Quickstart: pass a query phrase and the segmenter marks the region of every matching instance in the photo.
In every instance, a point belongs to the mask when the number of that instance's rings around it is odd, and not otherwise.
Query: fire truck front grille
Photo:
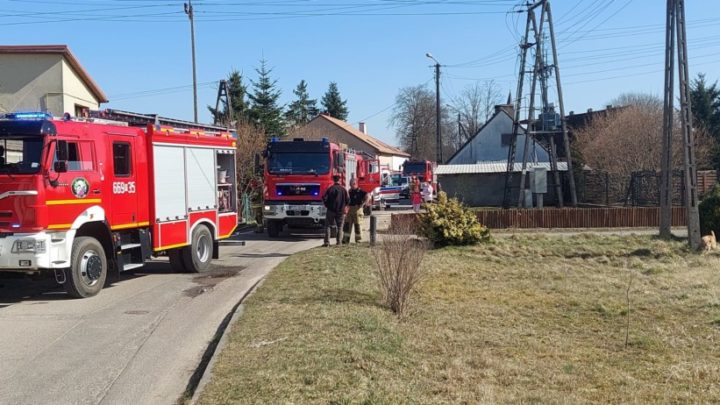
[[[320,192],[320,184],[285,184],[283,185],[276,185],[276,192],[278,196],[319,196]]]
[[[288,216],[309,216],[310,212],[307,210],[288,210],[287,213]]]

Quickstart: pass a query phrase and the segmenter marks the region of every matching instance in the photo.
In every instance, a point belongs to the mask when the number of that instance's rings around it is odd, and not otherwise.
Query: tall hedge
[[[708,235],[712,229],[717,235],[720,235],[720,185],[716,185],[710,193],[706,194],[699,205],[699,209],[701,230],[701,235]]]

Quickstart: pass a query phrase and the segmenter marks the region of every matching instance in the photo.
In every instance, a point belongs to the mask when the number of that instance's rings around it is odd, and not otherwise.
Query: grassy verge
[[[583,236],[568,238],[525,235],[500,239],[486,246],[433,250],[424,261],[427,273],[415,296],[410,314],[401,322],[380,306],[371,270],[372,260],[366,247],[316,249],[292,256],[271,274],[259,291],[249,299],[245,314],[235,326],[214,370],[214,375],[201,398],[201,403],[328,403],[549,402],[553,403],[612,402],[720,402],[720,256],[688,253],[681,242],[660,242],[649,237]],[[629,342],[625,347],[629,294],[630,302]]]

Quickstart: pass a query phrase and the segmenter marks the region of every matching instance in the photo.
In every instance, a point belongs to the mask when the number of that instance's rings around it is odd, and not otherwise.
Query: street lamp
[[[427,57],[435,62],[435,70],[436,92],[436,160],[437,164],[441,164],[443,159],[442,152],[441,127],[441,118],[440,95],[440,64],[429,52],[425,54]]]
[[[184,4],[184,10],[188,17],[190,22],[191,30],[191,37],[192,59],[193,83],[193,90],[194,122],[198,123],[197,91],[196,69],[195,46],[195,41],[194,18],[194,10],[192,5],[191,0],[188,0],[188,2]]]

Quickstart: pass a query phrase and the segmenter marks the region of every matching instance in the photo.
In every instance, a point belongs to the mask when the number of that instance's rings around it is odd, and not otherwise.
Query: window
[[[75,117],[80,117],[87,118],[89,114],[89,109],[88,107],[77,104],[76,103],[74,107],[75,111]]]
[[[268,171],[272,174],[327,174],[330,169],[329,155],[326,153],[303,153],[279,152],[271,154],[268,160]]]
[[[129,176],[131,173],[131,148],[129,143],[121,142],[114,142],[113,145],[113,154],[114,172],[115,176],[120,177]]]
[[[511,143],[513,138],[513,134],[511,133],[505,133],[501,134],[501,146],[509,146]]]
[[[33,174],[40,171],[40,164],[42,152],[43,140],[40,136],[27,136],[11,134],[5,134],[0,140],[0,173]]]
[[[94,163],[93,142],[67,142],[68,155],[67,166],[67,171],[90,171],[94,170]],[[53,164],[57,161],[57,149],[54,157]]]

